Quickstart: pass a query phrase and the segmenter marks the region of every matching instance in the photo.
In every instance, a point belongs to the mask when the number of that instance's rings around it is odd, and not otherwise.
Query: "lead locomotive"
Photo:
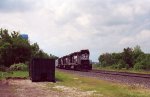
[[[57,60],[57,68],[66,69],[82,70],[80,71],[84,70],[91,70],[92,69],[92,65],[89,59],[90,52],[88,51],[90,50],[80,50],[82,51],[72,53],[68,55],[62,57]]]

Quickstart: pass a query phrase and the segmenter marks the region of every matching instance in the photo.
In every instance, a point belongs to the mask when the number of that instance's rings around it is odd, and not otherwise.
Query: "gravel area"
[[[130,85],[132,85],[135,86],[133,85],[145,88],[150,88],[150,78],[143,78],[133,77],[127,76],[115,75],[105,74],[90,72],[86,72],[76,71],[70,70],[56,69],[57,70],[70,73],[75,74],[82,76],[91,77],[97,78],[101,80],[105,80],[117,83],[124,83]]]
[[[54,83],[53,82],[54,86],[48,86],[46,85],[50,82],[31,82],[31,80],[25,79],[9,79],[7,80],[1,80],[0,83],[0,97],[93,97],[95,92],[96,91],[82,91],[76,88],[69,87],[65,86],[61,86]],[[98,96],[99,97],[102,95]]]

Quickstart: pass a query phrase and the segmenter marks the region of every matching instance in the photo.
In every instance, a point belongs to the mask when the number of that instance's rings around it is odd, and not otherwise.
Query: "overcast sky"
[[[130,47],[135,47],[136,45],[140,45],[142,50],[147,53],[150,53],[150,0],[0,0],[0,28],[5,28],[11,31],[15,30],[16,31],[20,31],[20,33],[25,33],[29,35],[29,38],[32,43],[37,42],[40,46],[45,52],[53,54],[60,57],[73,52],[78,51],[82,49],[89,49],[91,54],[90,58],[94,61],[98,61],[99,55],[108,52],[110,53],[115,52],[122,52],[123,48]]]

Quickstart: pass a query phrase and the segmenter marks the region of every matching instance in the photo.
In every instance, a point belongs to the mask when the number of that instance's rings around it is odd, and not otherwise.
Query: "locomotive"
[[[63,69],[67,69],[80,70],[80,71],[85,70],[92,70],[92,65],[89,59],[90,52],[89,51],[89,50],[85,49],[87,50],[80,50],[79,52],[75,52],[70,54],[57,59],[57,68]]]

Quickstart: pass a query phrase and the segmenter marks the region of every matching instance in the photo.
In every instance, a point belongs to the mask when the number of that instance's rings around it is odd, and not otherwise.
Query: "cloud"
[[[104,0],[106,1],[100,0],[3,0],[0,4],[0,27],[6,28],[12,30],[18,30],[22,32],[20,33],[25,33],[29,34],[29,38],[31,42],[38,42],[41,48],[48,53],[51,53],[61,57],[67,54],[83,49],[89,49],[91,53],[91,58],[93,61],[97,61],[98,56],[103,53],[108,52],[118,52],[122,51],[126,47],[132,47],[137,44],[141,46],[142,50],[146,52],[150,52],[147,48],[150,48],[149,42],[150,40],[149,34],[150,28],[149,29],[150,23],[150,11],[149,0],[119,0],[121,1],[113,0]]]
[[[150,37],[150,30],[144,30],[140,32],[133,36],[128,37],[124,37],[119,43],[123,45],[126,44],[124,45],[133,44],[142,44],[149,41]]]
[[[144,30],[140,32],[136,37],[139,39],[150,39],[150,30]]]
[[[28,11],[37,7],[38,5],[39,7],[39,3],[34,0],[1,0],[0,3],[0,12],[19,12],[17,11],[21,12]]]

